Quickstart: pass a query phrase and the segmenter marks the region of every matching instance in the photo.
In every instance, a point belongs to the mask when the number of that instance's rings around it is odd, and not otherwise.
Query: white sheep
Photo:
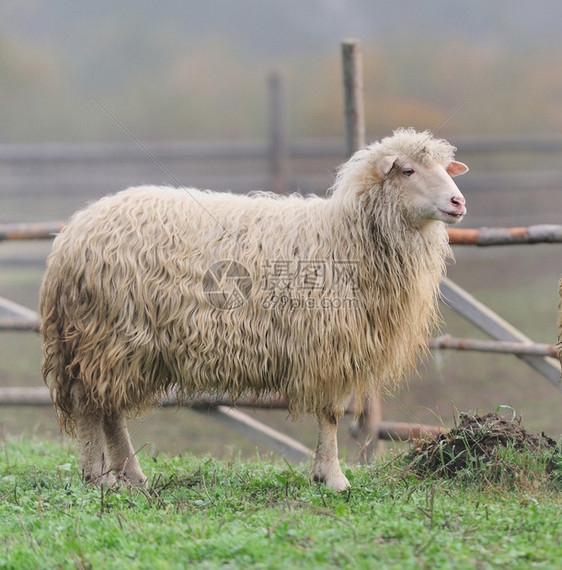
[[[466,172],[467,166],[453,160],[455,148],[445,141],[433,138],[430,133],[401,129],[392,135],[357,152],[341,168],[328,198],[258,194],[246,196],[181,188],[137,187],[104,198],[75,214],[54,242],[41,291],[40,309],[43,321],[45,380],[49,386],[61,428],[78,437],[84,480],[111,485],[117,481],[111,471],[132,484],[141,485],[146,481],[131,444],[125,417],[155,403],[172,391],[183,398],[209,392],[228,395],[278,393],[285,397],[293,416],[308,410],[318,415],[319,435],[311,475],[337,491],[350,485],[338,464],[337,422],[352,391],[360,399],[382,388],[391,389],[414,364],[437,317],[438,285],[450,252],[445,224],[456,224],[466,212],[464,198],[450,177]]]

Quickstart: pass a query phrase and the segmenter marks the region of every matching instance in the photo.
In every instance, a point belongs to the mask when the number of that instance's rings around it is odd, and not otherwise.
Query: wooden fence
[[[554,346],[535,343],[450,280],[443,279],[440,291],[449,306],[489,335],[494,340],[455,339],[447,336],[429,340],[430,348],[510,353],[518,356],[556,386],[560,387],[560,370]],[[287,186],[287,162],[294,154],[315,156],[340,155],[345,151],[342,142],[304,143],[290,146],[283,135],[281,83],[277,77],[271,77],[270,84],[272,106],[270,145],[242,144],[206,147],[184,143],[161,143],[154,156],[181,159],[186,156],[208,158],[210,153],[232,159],[251,155],[268,161],[270,166],[270,188],[281,193]],[[274,430],[232,407],[232,401],[207,398],[180,403],[205,413],[295,461],[308,460],[312,451],[296,441]],[[492,246],[543,243],[562,243],[562,225],[536,225],[516,228],[449,229],[450,244],[462,246]],[[351,404],[347,412],[352,414],[356,404],[363,410],[359,423],[354,426],[353,433],[366,441],[364,458],[368,459],[369,453],[376,450],[378,441],[384,439],[408,439],[421,433],[438,434],[442,427],[383,421],[380,400],[376,396],[365,402]],[[344,64],[345,104],[348,154],[365,143],[363,112],[361,59],[358,43],[345,41],[342,50]],[[73,154],[87,160],[111,156],[114,161],[146,158],[144,150],[137,145],[116,144],[111,146],[91,145],[87,147],[25,147],[25,154],[12,147],[10,156],[0,148],[0,159],[23,160],[57,160]],[[23,331],[39,331],[40,325],[39,316],[33,311],[0,297],[0,312],[5,315],[0,321],[0,330]],[[533,141],[516,139],[489,139],[477,147],[468,141],[463,141],[463,150],[502,149],[525,150],[534,144],[537,149],[547,151],[562,150],[562,137],[536,137]],[[0,224],[0,240],[24,240],[51,239],[63,226],[62,221],[30,224]],[[0,388],[0,405],[51,405],[47,389],[42,388]],[[257,399],[243,398],[235,403],[238,408],[247,406],[271,408],[286,407],[282,400],[273,395],[268,398]],[[161,405],[178,405],[172,396]]]

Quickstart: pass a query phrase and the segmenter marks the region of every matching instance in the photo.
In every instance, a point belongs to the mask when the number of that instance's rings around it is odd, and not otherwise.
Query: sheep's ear
[[[394,165],[398,157],[396,156],[385,156],[379,161],[378,166],[379,172],[381,176],[386,176],[390,171]]]
[[[467,165],[461,162],[456,161],[452,161],[446,168],[446,172],[452,177],[460,175],[466,173],[469,169]]]

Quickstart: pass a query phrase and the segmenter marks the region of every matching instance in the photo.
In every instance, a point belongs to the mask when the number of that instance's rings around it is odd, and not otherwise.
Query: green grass
[[[140,457],[149,479],[149,490],[145,493],[124,488],[114,491],[82,486],[73,447],[27,440],[0,443],[0,568],[339,568],[562,568],[562,497],[544,473],[544,466],[528,461],[527,476],[508,486],[491,484],[481,477],[443,480],[414,477],[403,456],[388,457],[370,466],[344,468],[354,488],[340,495],[309,481],[306,467],[293,467],[281,461],[227,462],[195,457]]]

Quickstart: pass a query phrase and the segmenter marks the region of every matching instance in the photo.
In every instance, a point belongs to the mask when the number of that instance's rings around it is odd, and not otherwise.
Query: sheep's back
[[[334,358],[339,326],[330,311],[286,306],[269,307],[263,303],[271,293],[263,289],[263,267],[267,260],[294,257],[299,243],[302,256],[326,255],[312,238],[295,231],[302,212],[319,200],[255,198],[219,195],[164,188],[145,188],[129,190],[103,199],[75,215],[54,242],[45,277],[41,301],[47,350],[50,339],[59,338],[61,326],[66,342],[50,352],[67,355],[59,365],[86,383],[98,404],[121,402],[124,408],[140,406],[147,397],[173,388],[190,395],[203,391],[228,392],[235,396],[243,392],[279,391],[293,401],[295,410],[314,408],[323,396],[321,382],[328,384],[333,392],[348,392],[344,385],[349,377],[345,370],[356,357],[350,353]],[[212,306],[203,287],[204,275],[216,261],[236,260],[248,271],[253,293],[240,307],[231,309]],[[301,228],[304,234],[315,232],[311,220]],[[279,215],[283,207],[291,210],[291,217]]]

